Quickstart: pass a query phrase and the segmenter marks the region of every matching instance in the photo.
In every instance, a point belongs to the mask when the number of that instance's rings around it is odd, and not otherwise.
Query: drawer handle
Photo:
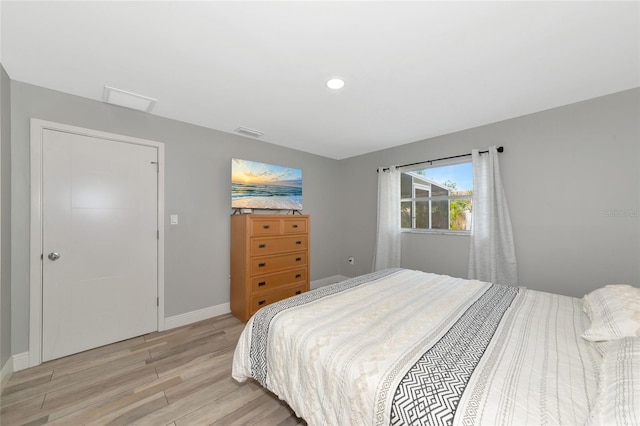
[[[297,290],[295,294],[297,295],[301,294],[301,290],[298,290],[298,292]]]
[[[298,228],[298,224],[293,224],[292,227],[294,228]]]
[[[264,300],[262,300],[258,302],[259,307],[260,306],[264,304],[265,304],[266,301]]]
[[[270,225],[263,225],[263,229],[270,229]]]
[[[266,265],[266,263],[259,263],[258,266],[260,268],[265,267]]]
[[[260,283],[259,281],[258,286],[262,286],[266,285],[266,282],[264,281],[261,282]]]
[[[258,248],[266,248],[266,244],[259,244]]]
[[[296,241],[295,245],[296,244],[297,245],[301,245],[302,243],[302,241]]]
[[[300,257],[298,257],[294,260],[297,262],[301,261],[303,259]]]
[[[301,274],[297,274],[296,273],[295,278],[301,278]]]

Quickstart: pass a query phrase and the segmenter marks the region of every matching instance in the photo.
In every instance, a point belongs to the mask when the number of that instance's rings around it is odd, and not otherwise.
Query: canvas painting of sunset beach
[[[302,210],[302,170],[298,169],[233,158],[232,163],[232,208],[268,209],[273,210]]]

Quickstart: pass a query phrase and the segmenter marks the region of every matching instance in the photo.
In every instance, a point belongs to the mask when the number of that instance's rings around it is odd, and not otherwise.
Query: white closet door
[[[158,199],[157,148],[114,141],[59,131],[44,130],[42,175],[43,245],[43,319],[42,360],[46,361],[157,330],[158,255]]]

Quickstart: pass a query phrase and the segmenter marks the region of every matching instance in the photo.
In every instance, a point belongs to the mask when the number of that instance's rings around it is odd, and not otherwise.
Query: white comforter
[[[583,424],[595,397],[599,354],[579,335],[588,327],[588,318],[582,312],[579,299],[522,289],[517,289],[409,270],[394,270],[349,280],[334,285],[336,289],[324,288],[264,308],[251,318],[240,338],[233,361],[233,377],[240,382],[253,377],[285,401],[311,425],[450,424]],[[469,345],[460,351],[459,341]],[[491,317],[496,317],[494,326],[489,326]],[[479,310],[480,301],[486,305]]]

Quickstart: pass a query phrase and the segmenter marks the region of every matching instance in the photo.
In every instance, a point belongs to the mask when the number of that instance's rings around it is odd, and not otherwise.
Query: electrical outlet
[[[351,255],[348,259],[349,264],[354,265],[355,261],[354,257],[352,256]]]

